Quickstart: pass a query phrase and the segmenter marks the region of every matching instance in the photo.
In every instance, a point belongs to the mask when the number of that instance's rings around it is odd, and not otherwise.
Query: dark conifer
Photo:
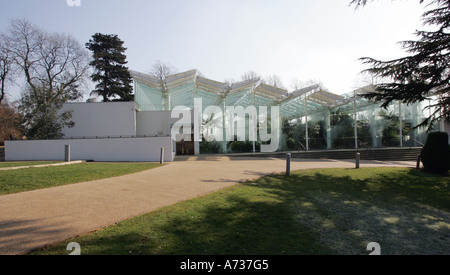
[[[432,30],[415,32],[418,40],[401,42],[402,47],[411,55],[388,61],[382,61],[367,57],[361,58],[362,62],[371,66],[366,71],[375,76],[388,80],[375,86],[376,91],[362,95],[366,98],[383,102],[384,108],[394,101],[399,101],[405,103],[421,102],[432,98],[434,103],[427,107],[431,109],[431,114],[418,126],[427,126],[431,129],[434,123],[443,119],[450,123],[450,35],[449,31],[450,25],[450,0],[428,0],[430,9],[423,13],[422,18],[425,26],[436,27]],[[367,4],[368,0],[353,0],[350,5],[363,6]],[[420,4],[427,1],[420,0]]]
[[[97,82],[95,89],[91,94],[96,94],[103,97],[103,102],[112,101],[129,101],[134,99],[132,92],[132,77],[125,64],[127,64],[125,52],[126,48],[123,47],[124,42],[119,39],[117,35],[108,35],[97,33],[86,44],[87,48],[93,52],[93,59],[90,64],[95,70],[91,77],[94,82]]]

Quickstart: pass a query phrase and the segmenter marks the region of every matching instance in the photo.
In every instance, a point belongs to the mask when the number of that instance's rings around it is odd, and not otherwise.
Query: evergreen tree
[[[61,110],[65,102],[69,101],[68,97],[62,98],[51,98],[52,96],[47,87],[35,85],[32,89],[30,85],[23,93],[19,102],[18,110],[22,116],[22,124],[26,131],[27,139],[32,139],[36,140],[45,139],[60,139],[64,136],[62,132],[64,127],[71,128],[76,124],[71,120],[72,116],[72,110],[67,110],[61,113]]]
[[[91,77],[93,81],[98,83],[91,94],[96,94],[103,97],[103,101],[108,102],[112,98],[113,101],[129,101],[134,99],[132,92],[132,79],[127,67],[123,66],[127,63],[125,54],[126,48],[123,47],[124,42],[119,39],[117,35],[108,35],[97,33],[86,44],[86,47],[93,52],[93,60],[90,64],[95,70]]]
[[[401,41],[402,47],[412,55],[388,61],[382,61],[366,57],[361,59],[363,63],[372,66],[366,71],[373,75],[390,80],[385,83],[376,85],[376,91],[361,96],[383,102],[382,106],[387,107],[392,101],[400,101],[404,103],[409,103],[420,102],[432,98],[434,103],[427,107],[432,110],[431,115],[424,120],[419,126],[428,126],[431,130],[434,123],[442,119],[450,123],[450,35],[449,31],[450,25],[450,0],[429,0],[429,7],[433,7],[422,14],[423,25],[436,27],[435,31],[415,31],[418,37],[418,41]],[[354,0],[350,3],[357,7],[366,5],[369,0]],[[426,0],[420,0],[421,4]]]

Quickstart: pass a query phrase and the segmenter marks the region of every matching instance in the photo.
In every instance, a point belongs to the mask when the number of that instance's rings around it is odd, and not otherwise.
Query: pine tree
[[[391,102],[396,101],[407,103],[421,102],[433,98],[435,102],[427,107],[433,111],[419,126],[428,126],[430,130],[436,122],[443,119],[450,123],[450,35],[449,31],[450,25],[450,0],[428,0],[430,9],[423,13],[422,18],[425,26],[436,27],[434,31],[415,31],[419,39],[415,41],[403,41],[400,45],[411,55],[388,61],[382,61],[367,57],[361,58],[362,62],[371,66],[366,71],[373,75],[390,81],[375,86],[376,91],[361,96],[383,102],[382,107],[387,107]],[[368,0],[354,0],[350,3],[357,7],[366,5]],[[420,0],[421,5],[426,0]]]
[[[93,52],[93,60],[90,64],[95,70],[91,77],[93,81],[98,83],[91,94],[96,94],[103,97],[103,102],[114,101],[129,101],[134,99],[132,92],[132,79],[127,67],[123,65],[127,64],[125,52],[127,50],[123,46],[124,42],[119,39],[117,35],[108,35],[97,33],[86,43],[86,47]]]

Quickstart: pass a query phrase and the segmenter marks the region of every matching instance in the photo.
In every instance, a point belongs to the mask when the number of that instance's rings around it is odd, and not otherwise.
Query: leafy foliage
[[[217,154],[222,152],[222,146],[219,142],[215,141],[208,142],[203,138],[199,145],[200,153],[201,154]]]
[[[4,145],[4,141],[10,139],[11,136],[18,138],[23,134],[24,130],[20,125],[21,117],[17,110],[13,104],[9,104],[7,101],[3,101],[0,105],[0,146]]]
[[[436,101],[428,107],[433,112],[419,126],[428,126],[430,130],[436,122],[443,119],[450,123],[450,35],[449,31],[450,23],[450,0],[430,0],[429,3],[434,8],[423,13],[422,17],[424,25],[433,26],[438,28],[434,31],[415,31],[418,41],[405,41],[401,42],[402,46],[410,55],[405,57],[387,61],[382,61],[367,57],[361,58],[362,62],[371,66],[366,71],[375,76],[385,79],[390,79],[389,82],[376,85],[376,91],[361,96],[383,102],[383,107],[387,107],[392,101],[400,101],[404,103],[411,103],[424,101],[433,97]],[[350,3],[359,7],[367,4],[368,0],[355,0]],[[421,0],[420,3],[426,2]]]
[[[390,147],[391,146],[398,146],[400,143],[400,119],[398,115],[394,114],[394,112],[387,113],[386,111],[382,110],[379,114],[380,117],[382,117],[385,124],[382,133],[382,141],[383,145]],[[402,135],[410,135],[411,129],[406,123],[402,123]]]
[[[65,127],[74,127],[75,123],[71,121],[72,115],[72,111],[68,111],[60,112],[63,104],[74,97],[69,94],[62,94],[59,96],[51,94],[49,90],[44,88],[38,89],[35,87],[34,89],[30,88],[22,94],[22,98],[20,100],[19,111],[22,115],[22,124],[27,130],[27,139],[59,139],[63,137],[62,130]],[[76,88],[72,93],[77,94]]]

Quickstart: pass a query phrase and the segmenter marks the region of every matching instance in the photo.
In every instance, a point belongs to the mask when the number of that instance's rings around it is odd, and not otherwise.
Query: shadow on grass
[[[106,254],[247,255],[354,254],[370,254],[366,249],[369,242],[379,242],[382,254],[450,254],[450,214],[448,177],[429,177],[419,172],[406,169],[377,168],[373,169],[326,169],[298,171],[288,177],[283,175],[272,175],[199,198],[178,204],[123,222],[111,227],[75,240],[80,243],[85,254]]]
[[[333,252],[327,248],[317,245],[318,236],[297,223],[291,214],[287,203],[274,198],[270,201],[265,200],[258,201],[258,197],[267,195],[256,192],[256,200],[250,199],[238,192],[242,191],[248,192],[252,189],[237,188],[238,194],[214,195],[214,201],[190,201],[130,220],[124,222],[80,240],[82,249],[86,248],[88,254],[152,254],[175,255],[268,255],[329,254]]]
[[[449,178],[430,175],[421,172],[408,169],[397,169],[381,168],[379,169],[363,169],[359,170],[351,169],[338,170],[334,169],[327,170],[299,172],[290,177],[282,176],[274,176],[278,179],[272,182],[282,182],[283,189],[290,194],[284,198],[291,203],[291,208],[299,223],[306,226],[320,236],[321,244],[326,245],[338,254],[367,254],[366,247],[369,242],[379,242],[384,254],[450,254],[450,199]],[[272,193],[280,195],[280,188],[272,184]]]

